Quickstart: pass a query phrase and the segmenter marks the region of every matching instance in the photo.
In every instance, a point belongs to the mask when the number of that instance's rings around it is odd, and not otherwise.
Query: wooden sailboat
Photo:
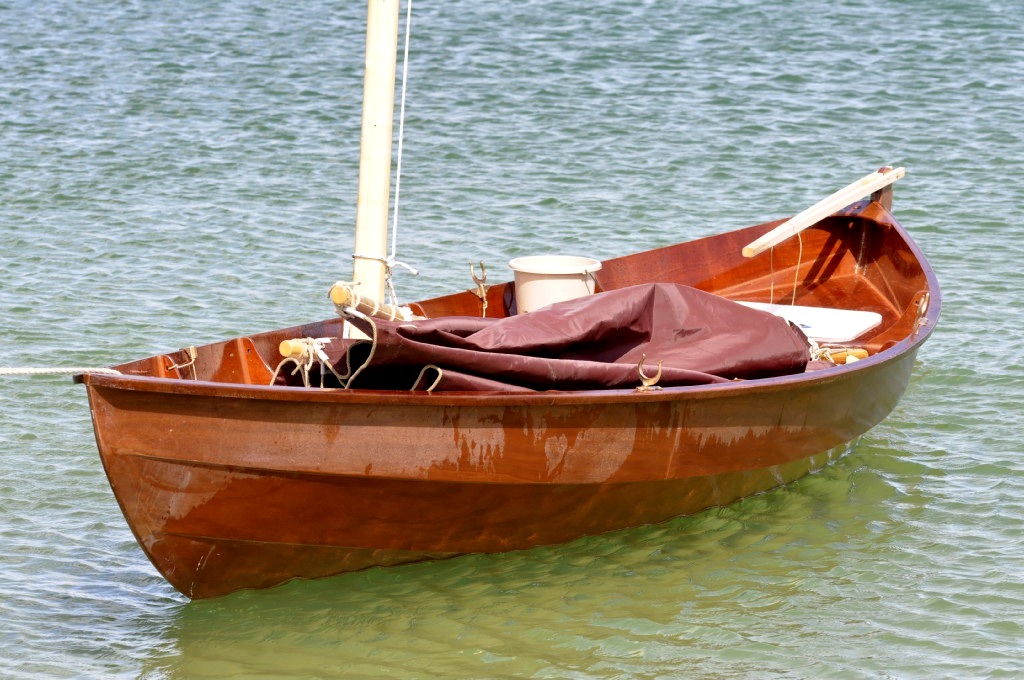
[[[87,387],[100,456],[121,509],[146,555],[174,587],[192,599],[372,567],[561,543],[578,537],[667,520],[782,485],[826,464],[890,413],[906,388],[918,350],[935,326],[941,305],[938,284],[923,255],[891,212],[892,183],[903,171],[885,168],[787,222],[772,222],[602,262],[588,277],[596,293],[519,315],[515,281],[413,303],[403,319],[388,320],[397,310],[351,298],[381,299],[382,288],[337,289],[335,299],[345,316],[155,356],[76,376]],[[453,367],[478,330],[507,336],[544,325],[555,335],[570,335],[569,326],[597,324],[619,310],[643,296],[682,294],[693,308],[711,304],[711,317],[732,321],[699,351],[767,327],[800,340],[803,360],[784,369],[730,365],[712,370],[660,359],[679,356],[712,320],[684,339],[680,315],[630,317],[657,320],[651,332],[625,349],[613,350],[628,333],[601,326],[602,344],[581,339],[522,362],[561,370],[570,359],[610,379],[600,385],[578,377],[575,363],[552,384],[517,379],[521,348],[483,348],[496,362],[477,362],[479,342],[466,362]],[[387,3],[371,2],[366,80],[393,69],[398,16],[387,11],[382,32],[374,15]],[[364,121],[377,120],[382,143],[364,140],[364,151],[385,146],[390,159],[392,83],[382,96],[368,83]],[[357,281],[380,281],[383,239],[357,239]],[[403,342],[427,326],[449,344],[414,347],[414,359],[392,352],[387,337]],[[387,214],[387,192],[361,179],[360,210]],[[391,167],[379,159],[362,163],[363,173],[389,176]],[[346,339],[348,323],[359,325],[369,340]],[[594,356],[575,352],[580,344],[597,346]],[[409,373],[417,382],[395,387]],[[493,374],[477,370],[498,364]]]

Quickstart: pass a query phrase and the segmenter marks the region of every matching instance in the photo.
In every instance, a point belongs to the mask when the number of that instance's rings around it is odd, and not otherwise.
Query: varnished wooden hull
[[[885,416],[905,386],[913,357],[904,355],[897,364],[789,392],[730,389],[717,398],[695,388],[646,399],[570,405],[528,404],[487,406],[476,404],[381,405],[355,402],[279,402],[257,398],[159,395],[98,385],[90,391],[104,464],[126,516],[154,564],[175,587],[191,597],[210,597],[237,589],[264,587],[296,577],[317,577],[368,567],[476,552],[495,552],[563,542],[581,536],[664,520],[718,505],[789,482],[828,460],[821,452],[838,451]]]
[[[884,280],[873,307],[888,306],[884,327],[872,337],[872,356],[856,364],[785,377],[645,392],[621,390],[513,395],[424,394],[275,387],[255,384],[263,368],[252,357],[288,334],[309,335],[331,330],[332,321],[202,348],[199,362],[208,364],[194,380],[148,368],[146,361],[124,365],[125,375],[86,374],[98,446],[115,495],[141,546],[169,583],[191,598],[213,597],[240,589],[268,587],[294,578],[315,578],[373,566],[561,543],[578,537],[667,520],[782,485],[824,464],[889,414],[906,388],[917,352],[938,315],[938,290],[930,270],[898,225],[872,218],[864,228],[886,232],[873,254],[897,264],[877,272],[865,266],[865,257],[828,254],[792,264],[813,275],[837,256],[830,278],[851,269],[850,279],[860,286],[874,275]],[[717,291],[743,290],[756,275],[727,276],[732,256],[686,268],[690,277],[706,276],[703,282],[664,274],[676,267],[678,246],[604,267],[604,288],[629,285],[638,272],[662,269],[662,276]],[[807,285],[810,301],[842,297],[841,289]],[[423,304],[433,315],[464,303],[444,299]],[[931,295],[932,308],[917,314],[914,307],[922,292]],[[693,252],[714,252],[724,241],[698,243]],[[725,242],[739,242],[752,232],[747,229]],[[500,308],[502,288],[495,287],[495,306]]]

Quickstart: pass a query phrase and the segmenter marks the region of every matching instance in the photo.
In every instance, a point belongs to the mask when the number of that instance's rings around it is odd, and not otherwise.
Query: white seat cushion
[[[788,320],[796,325],[811,339],[821,343],[839,343],[851,341],[881,324],[882,316],[875,312],[829,308],[737,301],[741,304],[772,313]]]

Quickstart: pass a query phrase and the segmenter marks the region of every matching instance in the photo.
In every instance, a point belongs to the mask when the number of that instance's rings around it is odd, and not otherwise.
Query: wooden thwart
[[[749,244],[742,249],[743,256],[749,258],[757,255],[791,237],[865,196],[871,194],[892,184],[906,174],[905,167],[894,168],[885,167],[856,181],[815,204]]]

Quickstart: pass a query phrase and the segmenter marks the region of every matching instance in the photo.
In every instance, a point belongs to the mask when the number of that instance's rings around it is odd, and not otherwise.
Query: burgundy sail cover
[[[661,387],[706,384],[803,372],[809,360],[809,344],[801,331],[783,319],[683,285],[660,283],[624,288],[551,305],[531,313],[504,318],[448,317],[407,322],[392,322],[374,319],[378,339],[367,366],[350,383],[351,388],[450,391],[487,391],[526,392],[544,390],[630,389],[641,385],[637,367],[643,356],[645,374],[655,376],[659,361],[662,365]],[[370,342],[349,346],[347,358],[339,349],[331,356],[339,372],[362,365],[370,353]],[[354,320],[355,324],[371,336],[372,332],[365,320]]]

